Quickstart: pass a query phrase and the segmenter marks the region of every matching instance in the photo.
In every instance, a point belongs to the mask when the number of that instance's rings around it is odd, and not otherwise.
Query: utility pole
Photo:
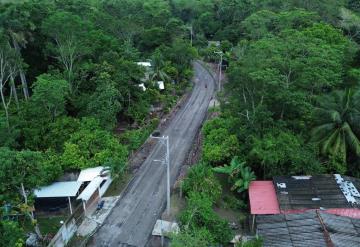
[[[166,211],[168,216],[170,216],[170,205],[171,207],[170,200],[170,165],[169,146],[169,136],[162,136],[158,135],[161,133],[157,132],[155,132],[149,136],[152,138],[161,140],[160,141],[160,143],[166,147],[166,153],[165,160],[161,160],[161,162],[166,164],[167,174],[167,200]],[[160,160],[156,160],[154,161],[158,161]]]
[[[190,31],[190,43],[192,47],[193,45],[193,28],[192,23],[191,25],[187,27]]]
[[[191,23],[190,29],[191,41],[191,46],[193,46],[193,27]]]
[[[223,53],[222,51],[216,51],[213,53],[218,54],[220,55],[219,72],[218,83],[218,90],[220,93],[221,89],[221,85],[222,69]]]

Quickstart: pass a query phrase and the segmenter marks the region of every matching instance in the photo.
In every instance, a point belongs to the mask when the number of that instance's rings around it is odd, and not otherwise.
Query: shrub
[[[214,239],[218,243],[225,244],[232,239],[232,233],[228,225],[228,222],[222,219],[216,214],[212,208],[213,203],[211,199],[206,195],[194,192],[191,192],[187,198],[187,206],[180,216],[180,223],[184,230],[188,230],[193,231],[200,228],[206,228],[210,232]]]
[[[205,163],[202,163],[195,165],[191,168],[187,177],[182,184],[182,188],[185,194],[188,195],[192,192],[196,192],[204,195],[210,198],[212,202],[216,202],[220,198],[222,190],[221,185],[215,176],[213,172],[209,166]]]

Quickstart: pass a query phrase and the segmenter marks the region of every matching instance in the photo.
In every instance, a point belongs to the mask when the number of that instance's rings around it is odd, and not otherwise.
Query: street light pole
[[[159,139],[161,144],[165,145],[166,147],[166,153],[165,160],[161,161],[164,163],[166,163],[167,175],[167,201],[166,210],[168,217],[170,214],[170,210],[171,206],[170,201],[170,165],[169,146],[169,136],[165,136],[159,137],[161,136],[155,136],[151,135],[150,137],[155,139]]]
[[[219,71],[218,86],[218,91],[221,91],[221,85],[222,69],[223,53],[222,51],[216,51],[213,53],[221,55],[220,56]]]
[[[166,136],[166,147],[167,151],[166,156],[167,174],[167,213],[169,217],[170,215],[170,168],[169,151],[169,136]]]
[[[192,47],[193,44],[193,28],[192,24],[188,27],[190,31],[190,43]]]

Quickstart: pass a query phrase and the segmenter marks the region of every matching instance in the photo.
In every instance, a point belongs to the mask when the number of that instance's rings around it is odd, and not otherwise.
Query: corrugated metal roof
[[[279,214],[280,212],[279,205],[278,203],[276,194],[272,181],[253,181],[250,183],[249,190],[249,196],[250,202],[251,214]]]
[[[354,208],[334,208],[336,209],[331,209],[323,210],[327,213],[342,216],[348,217],[356,219],[360,219],[360,209]]]
[[[77,180],[77,181],[84,182],[91,181],[95,178],[99,176],[100,176],[101,171],[105,168],[101,166],[97,166],[99,167],[89,168],[82,170],[81,171]]]
[[[69,181],[67,182],[56,182],[48,186],[45,186],[35,190],[34,193],[37,198],[49,198],[68,197],[75,197],[81,185],[81,182],[75,181]]]
[[[294,246],[304,246],[308,247],[327,246],[326,239],[327,239],[335,246],[345,247],[352,246],[360,246],[360,220],[346,217],[338,216],[326,213],[320,210],[314,210],[299,214],[295,214],[266,216],[265,215],[257,216],[257,233],[264,238],[264,247],[277,246],[285,246],[289,247]]]
[[[302,209],[314,209],[323,208],[327,209],[332,208],[347,208],[360,207],[360,205],[352,204],[348,202],[336,181],[334,175],[317,175],[307,179],[298,179],[291,177],[274,177],[273,180],[277,196],[280,209],[284,211]],[[285,184],[287,187],[276,186],[279,184]],[[357,185],[354,181],[355,187]]]
[[[99,177],[97,177],[91,181],[77,198],[78,200],[80,199],[84,201],[88,201],[90,198],[94,193],[100,186],[100,185],[104,179],[105,178]]]

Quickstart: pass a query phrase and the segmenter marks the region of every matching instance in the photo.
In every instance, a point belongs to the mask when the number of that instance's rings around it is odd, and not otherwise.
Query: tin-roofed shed
[[[48,186],[44,186],[39,188],[34,191],[36,198],[67,198],[69,206],[70,212],[72,215],[72,210],[71,197],[75,197],[77,194],[79,190],[82,183],[78,181],[70,181],[66,182],[56,182]]]

